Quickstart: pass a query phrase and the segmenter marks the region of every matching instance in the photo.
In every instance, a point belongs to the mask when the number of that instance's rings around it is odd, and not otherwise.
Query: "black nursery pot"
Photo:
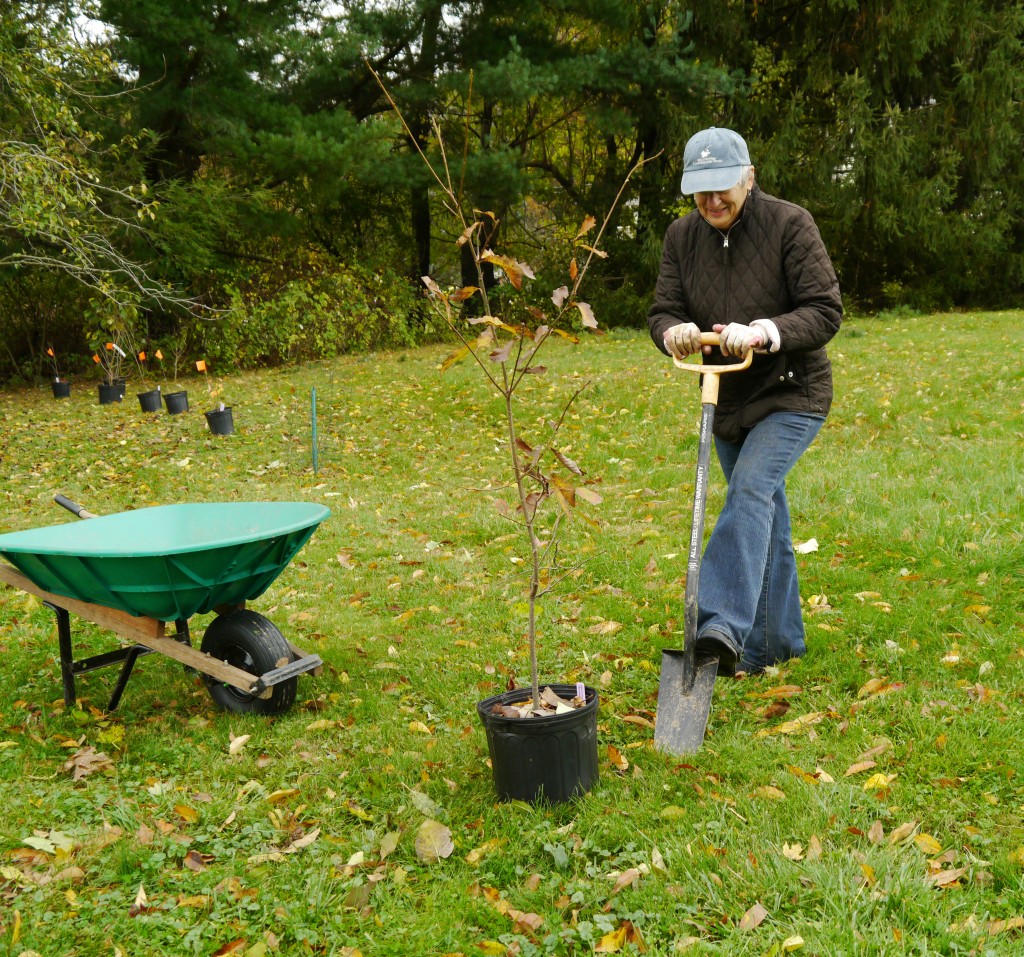
[[[114,382],[112,383],[100,383],[98,386],[99,404],[110,404],[121,401],[124,395],[122,383]]]
[[[142,392],[137,394],[142,412],[159,412],[162,406],[161,401],[161,390],[158,388]]]
[[[232,409],[229,405],[224,408],[205,412],[210,432],[216,435],[231,435],[234,431]]]
[[[587,686],[584,707],[564,714],[537,718],[510,718],[490,713],[495,704],[508,705],[528,699],[531,692],[522,689],[501,693],[478,703],[477,708],[486,733],[496,791],[500,800],[559,803],[586,794],[598,780],[597,716],[598,710],[598,693]],[[576,694],[576,685],[550,685],[557,694],[571,700]]]
[[[188,411],[189,407],[186,391],[181,391],[169,393],[164,395],[164,400],[168,414],[178,414]]]
[[[64,379],[55,379],[51,384],[54,399],[66,398],[70,397],[71,389],[71,385],[69,381]]]

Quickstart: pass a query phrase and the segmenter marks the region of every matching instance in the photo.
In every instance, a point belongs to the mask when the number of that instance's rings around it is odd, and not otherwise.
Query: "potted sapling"
[[[119,402],[123,399],[126,388],[126,368],[128,361],[128,352],[134,339],[139,315],[136,304],[130,299],[124,301],[111,298],[91,299],[85,313],[86,326],[89,332],[89,341],[94,350],[93,359],[101,371],[101,381],[98,388],[100,405]]]
[[[135,355],[135,359],[144,390],[136,394],[143,412],[159,412],[162,407],[162,394],[160,386],[150,387],[147,374],[148,353],[144,350],[139,350]],[[158,349],[156,355],[161,355]]]
[[[214,408],[204,413],[211,433],[218,435],[229,435],[234,432],[232,407],[225,405],[222,401],[218,401]],[[211,381],[206,360],[197,360],[196,365],[197,371],[201,372],[206,380],[208,394],[211,400],[218,400],[222,390],[220,385],[213,387]]]
[[[174,390],[164,394],[164,401],[168,414],[179,414],[189,411],[187,391],[181,388],[178,379],[179,366],[183,361],[186,353],[187,341],[184,331],[180,331],[172,340],[171,348],[173,359],[173,368]],[[163,355],[158,352],[162,365]]]
[[[385,93],[438,187],[447,210],[454,218],[461,261],[472,260],[476,277],[473,284],[449,289],[430,276],[422,277],[433,309],[459,342],[456,350],[442,362],[442,373],[457,362],[469,362],[479,373],[480,384],[499,399],[504,485],[511,493],[495,500],[496,509],[516,529],[522,545],[524,576],[525,633],[531,684],[478,701],[477,710],[485,731],[496,791],[500,799],[559,802],[585,794],[598,780],[597,718],[598,693],[582,683],[540,683],[539,676],[537,619],[540,602],[569,571],[558,539],[581,505],[596,505],[602,500],[588,485],[580,466],[561,449],[560,430],[586,383],[560,401],[560,412],[548,419],[530,404],[543,401],[542,391],[532,385],[547,371],[539,361],[545,346],[555,337],[575,344],[581,332],[599,332],[592,308],[580,298],[581,285],[594,258],[606,256],[599,246],[610,218],[629,181],[643,161],[628,174],[601,225],[589,215],[573,235],[565,259],[565,282],[544,296],[532,296],[533,269],[513,255],[489,248],[498,224],[492,213],[467,214],[458,183],[444,160],[444,143],[436,124],[433,129],[443,160],[436,165],[424,154],[386,88]],[[490,266],[503,277],[499,287],[484,280]]]
[[[60,370],[58,361],[51,343],[46,350],[46,354],[53,373],[53,377],[51,381],[52,393],[55,399],[70,397],[71,386],[69,380],[62,376]]]

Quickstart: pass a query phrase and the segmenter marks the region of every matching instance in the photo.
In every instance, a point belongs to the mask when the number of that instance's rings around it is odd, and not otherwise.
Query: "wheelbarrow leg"
[[[116,684],[108,704],[107,711],[112,712],[116,710],[132,672],[135,663],[139,656],[149,651],[140,645],[136,645],[126,650],[124,661]]]
[[[55,613],[57,624],[64,703],[66,707],[72,707],[76,702],[74,671],[74,664],[71,641],[70,618],[67,610],[49,602],[43,603]]]

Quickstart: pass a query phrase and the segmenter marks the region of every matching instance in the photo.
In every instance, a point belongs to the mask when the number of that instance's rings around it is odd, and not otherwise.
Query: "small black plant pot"
[[[99,404],[109,404],[121,402],[124,394],[122,383],[114,382],[112,383],[100,383],[98,386]]]
[[[163,396],[168,414],[179,414],[188,411],[189,407],[186,391],[171,392]]]
[[[65,379],[55,379],[51,384],[54,399],[66,398],[70,397],[71,391],[71,385],[69,381]]]
[[[500,800],[560,803],[588,793],[599,777],[597,737],[598,696],[596,690],[586,687],[584,707],[564,714],[533,718],[511,718],[491,713],[495,705],[508,705],[529,699],[529,689],[519,689],[494,696],[478,703],[477,708],[486,733],[495,787]],[[557,694],[571,700],[576,694],[576,685],[550,685]]]
[[[231,435],[234,431],[232,409],[229,405],[221,409],[213,410],[205,412],[206,419],[211,433],[218,435]]]
[[[160,388],[158,388],[142,392],[137,394],[142,412],[159,412],[162,408]]]

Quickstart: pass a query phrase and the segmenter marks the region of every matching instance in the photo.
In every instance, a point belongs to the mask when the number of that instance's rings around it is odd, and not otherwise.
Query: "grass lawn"
[[[826,426],[789,481],[795,538],[818,546],[799,556],[809,655],[759,677],[718,683],[705,747],[685,762],[654,751],[651,737],[662,646],[678,647],[699,414],[695,377],[676,372],[642,334],[621,332],[550,351],[530,402],[538,420],[558,412],[558,399],[590,379],[566,426],[562,444],[604,502],[582,506],[600,528],[575,519],[561,547],[567,574],[540,617],[542,679],[585,683],[600,690],[601,782],[584,800],[552,808],[496,803],[475,702],[527,678],[521,541],[492,500],[503,493],[500,410],[471,366],[438,373],[443,347],[223,378],[223,400],[234,406],[236,435],[212,437],[203,419],[206,382],[187,381],[192,411],[180,416],[141,413],[131,383],[123,405],[98,406],[95,383],[75,382],[70,401],[36,389],[1,396],[3,532],[75,520],[50,502],[59,490],[98,513],[183,501],[277,500],[323,502],[333,514],[253,608],[327,663],[322,676],[299,678],[297,705],[278,719],[218,712],[198,679],[162,655],[142,659],[116,713],[103,712],[117,674],[103,670],[79,678],[77,707],[63,706],[54,615],[30,595],[0,585],[0,954],[15,955],[507,955],[616,953],[761,955],[1018,954],[1024,946],[1024,536],[1024,385],[1019,312],[848,320],[831,346],[837,400]],[[417,839],[426,820],[451,832],[451,855],[431,861]],[[110,649],[113,636],[72,617],[77,654]],[[318,396],[319,470],[312,471],[310,390]],[[723,499],[717,465],[707,511],[709,529]]]

